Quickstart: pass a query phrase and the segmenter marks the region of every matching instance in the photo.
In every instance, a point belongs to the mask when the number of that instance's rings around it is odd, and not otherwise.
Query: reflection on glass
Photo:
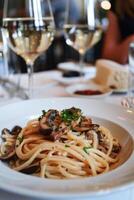
[[[39,55],[43,52],[47,50],[52,42],[54,37],[54,21],[51,7],[50,2],[49,0],[25,0],[23,1],[23,5],[18,5],[18,7],[15,7],[14,0],[10,1],[11,0],[6,0],[4,6],[3,30],[3,31],[7,38],[7,42],[9,46],[13,51],[19,55],[26,61],[29,80],[29,97],[33,96],[32,95],[33,81],[33,66],[34,62]],[[11,9],[13,4],[14,6],[14,11]]]
[[[96,44],[100,39],[102,34],[102,28],[101,23],[100,14],[99,10],[101,9],[99,1],[87,0],[81,0],[81,10],[79,19],[75,22],[71,21],[69,17],[70,11],[71,0],[67,0],[66,16],[64,28],[65,31],[66,43],[71,46],[80,53],[80,61],[81,73],[82,75],[83,58],[86,51]]]

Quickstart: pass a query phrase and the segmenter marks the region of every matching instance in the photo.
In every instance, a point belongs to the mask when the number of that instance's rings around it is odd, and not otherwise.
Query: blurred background
[[[76,51],[71,47],[66,44],[64,34],[62,30],[65,12],[65,8],[66,0],[51,0],[54,17],[56,26],[56,31],[55,38],[52,44],[48,50],[37,58],[34,65],[34,70],[35,72],[47,70],[51,70],[57,68],[58,63],[69,61],[78,61],[79,59],[79,55],[77,51]],[[20,66],[22,73],[26,72],[26,66],[25,62],[20,56],[16,55],[13,51],[9,49],[8,52],[8,62],[9,68],[15,72]],[[84,60],[86,63],[93,63],[97,60],[95,59],[101,58],[101,51],[103,40],[103,38],[104,32],[101,39],[94,47],[87,51],[85,55]],[[78,16],[82,9],[82,5],[81,5],[79,0],[72,0],[71,11],[70,16],[74,21],[77,20]],[[110,8],[110,4],[108,0],[103,0],[102,2],[103,10],[102,8],[101,13],[103,20],[104,31],[107,27],[108,23],[107,16],[107,12]],[[2,26],[2,22],[3,8],[4,0],[0,0],[0,27]],[[22,4],[22,10],[23,8],[23,0],[16,0],[16,6]],[[14,12],[14,5],[12,5],[12,12]],[[1,40],[2,40],[2,36],[0,35]]]

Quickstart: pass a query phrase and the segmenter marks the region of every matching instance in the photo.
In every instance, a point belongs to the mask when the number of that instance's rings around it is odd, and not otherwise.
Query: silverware
[[[29,99],[28,95],[26,93],[23,88],[19,86],[15,83],[7,78],[0,77],[0,83],[1,85],[8,94],[10,98],[11,98],[15,96],[25,100],[25,99]]]
[[[126,108],[134,112],[134,97],[126,97],[121,100],[121,105]]]

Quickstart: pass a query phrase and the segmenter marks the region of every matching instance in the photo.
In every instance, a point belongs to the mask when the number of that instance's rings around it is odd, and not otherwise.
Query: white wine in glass
[[[65,31],[67,35],[66,39],[66,43],[71,46],[75,49],[81,54],[85,54],[85,52],[99,41],[101,37],[102,32],[102,28],[101,27],[89,28],[88,25],[77,24],[76,26],[66,24],[64,27]]]
[[[3,31],[5,35],[7,38],[7,42],[9,46],[14,52],[22,57],[25,61],[27,65],[27,69],[29,80],[29,97],[32,97],[33,83],[33,66],[34,62],[39,55],[48,49],[52,42],[53,41],[55,28],[54,22],[53,15],[50,2],[49,0],[23,0],[23,4],[17,7],[13,4],[14,0],[10,1],[11,0],[5,0],[4,10],[3,25]],[[11,7],[14,5],[14,8]]]
[[[70,10],[71,0],[67,0],[66,12],[65,16],[65,20],[64,29],[65,33],[66,43],[71,46],[77,51],[79,52],[80,56],[80,60],[81,74],[84,74],[82,73],[83,65],[83,59],[84,55],[88,49],[89,49],[93,46],[101,39],[102,31],[101,21],[99,9],[101,9],[101,7],[99,7],[100,3],[99,1],[95,0],[80,0],[81,10],[80,9],[80,14],[78,18],[75,22],[70,20],[69,14],[70,16]]]

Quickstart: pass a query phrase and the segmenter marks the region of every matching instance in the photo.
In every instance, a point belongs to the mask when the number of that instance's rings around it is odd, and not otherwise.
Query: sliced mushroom
[[[50,135],[51,131],[52,133],[52,128],[47,125],[47,118],[45,116],[41,118],[39,123],[40,127],[41,134],[42,133],[48,135]]]
[[[90,128],[92,124],[92,122],[91,118],[83,117],[81,121],[81,127],[89,127]]]
[[[96,132],[98,137],[99,143],[100,144],[102,144],[104,139],[103,136],[103,135],[102,131],[99,130]]]
[[[61,121],[61,115],[60,117],[59,111],[55,110],[49,110],[46,116],[47,118],[48,125],[51,127],[58,127],[61,123],[62,119]]]
[[[77,126],[73,128],[73,131],[82,132],[88,131],[89,129],[89,127],[85,127]]]
[[[100,126],[97,124],[90,124],[90,130],[95,130],[93,131],[97,132]]]
[[[80,132],[82,132],[90,130],[92,125],[92,120],[89,118],[83,117],[78,125],[74,127],[73,128],[72,126],[73,130]]]
[[[3,150],[0,155],[0,160],[7,160],[11,158],[15,155],[15,148],[12,144],[12,146],[4,144],[1,145],[1,150],[4,146],[5,151],[4,149],[4,153]]]
[[[93,132],[94,131],[90,130],[85,133],[86,139],[91,140],[93,141],[94,137]]]
[[[1,135],[2,141],[3,141],[0,147],[0,159],[2,160],[6,160],[11,158],[11,157],[15,155],[15,144],[16,138],[20,131],[21,131],[21,127],[17,126],[16,126],[10,131],[9,129],[5,128],[2,130]]]
[[[119,153],[121,149],[121,148],[120,144],[114,144],[112,150],[112,152],[117,153]]]
[[[53,131],[50,135],[50,140],[55,141],[60,139],[63,134],[61,133],[63,132],[57,131]]]
[[[11,133],[9,129],[5,128],[1,131],[1,137],[3,141],[6,141],[6,137],[9,137],[7,136],[11,137]]]
[[[61,123],[61,118],[58,111],[56,110],[50,110],[46,113],[45,113],[44,117],[43,115],[39,122],[41,131],[42,132],[46,134],[50,134],[52,131],[57,129]]]
[[[12,136],[13,135],[18,135],[21,131],[23,129],[19,126],[17,125],[13,127],[11,131]]]
[[[39,164],[37,165],[33,165],[29,166],[26,168],[21,170],[20,172],[27,174],[30,174],[28,175],[35,173],[39,170]]]

